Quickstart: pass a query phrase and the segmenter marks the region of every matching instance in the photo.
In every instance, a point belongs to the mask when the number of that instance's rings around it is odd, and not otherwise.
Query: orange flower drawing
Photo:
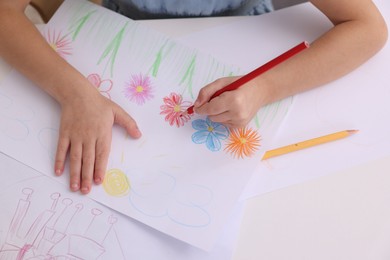
[[[223,149],[228,153],[230,153],[233,157],[238,159],[251,156],[257,151],[260,146],[260,141],[261,139],[258,133],[254,130],[250,128],[241,128],[237,129],[232,129],[225,148]]]

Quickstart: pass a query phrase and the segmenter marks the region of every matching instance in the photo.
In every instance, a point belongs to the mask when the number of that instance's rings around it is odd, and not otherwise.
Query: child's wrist
[[[61,106],[64,106],[71,103],[77,102],[77,100],[84,100],[93,97],[97,91],[87,79],[83,77],[73,80],[69,82],[65,81],[63,83],[57,84],[55,93],[52,95],[57,101]]]

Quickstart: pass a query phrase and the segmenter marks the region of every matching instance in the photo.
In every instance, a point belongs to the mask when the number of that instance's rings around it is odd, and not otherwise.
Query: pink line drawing
[[[64,59],[72,54],[72,49],[71,44],[72,42],[69,36],[65,35],[61,35],[61,33],[56,33],[56,31],[54,30],[50,31],[50,28],[44,35],[47,41],[54,51],[56,51],[58,55]]]
[[[106,252],[110,250],[110,246],[114,241],[119,254],[125,259],[121,245],[115,230],[114,226],[118,219],[112,214],[108,216],[107,220],[102,219],[103,214],[103,210],[96,208],[91,209],[89,213],[81,214],[85,207],[80,203],[75,204],[72,199],[68,198],[61,199],[61,194],[57,192],[50,194],[51,206],[47,209],[43,210],[34,220],[32,210],[34,205],[32,198],[34,191],[32,188],[24,188],[22,191],[22,198],[19,199],[18,204],[11,219],[4,243],[0,247],[0,259],[15,259],[19,260],[26,259],[82,259],[100,259]],[[89,222],[86,229],[74,228],[80,221]],[[110,241],[106,241],[109,236]]]
[[[113,83],[112,80],[108,79],[106,79],[102,80],[100,76],[98,74],[94,73],[87,76],[87,78],[99,91],[102,95],[110,99],[111,99],[111,97],[110,92],[113,87]]]

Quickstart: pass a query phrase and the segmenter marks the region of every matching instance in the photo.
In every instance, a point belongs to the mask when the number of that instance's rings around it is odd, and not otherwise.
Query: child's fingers
[[[95,184],[101,184],[103,181],[105,173],[107,168],[108,158],[110,150],[111,142],[111,133],[110,135],[97,140],[96,146],[95,151],[96,149],[95,161],[94,180]]]
[[[82,146],[81,142],[73,142],[71,143],[70,152],[70,187],[72,191],[76,191],[80,189],[80,181],[82,158]]]
[[[226,93],[224,93],[217,97],[216,97],[200,106],[199,107],[195,107],[194,109],[197,114],[204,115],[212,116],[221,114],[227,112],[229,109],[229,104],[227,101],[226,97]]]
[[[57,147],[55,160],[55,164],[54,168],[55,170],[55,174],[58,176],[62,175],[63,171],[64,171],[64,167],[67,153],[69,148],[70,142],[69,138],[60,135],[58,141]]]
[[[194,104],[194,108],[201,106],[210,100],[214,93],[221,89],[235,80],[238,77],[229,77],[227,78],[222,78],[218,79],[211,83],[205,86],[200,90],[197,98]]]
[[[225,86],[225,81],[221,79],[219,79],[205,86],[200,90],[197,98],[194,104],[194,107],[198,107],[201,106],[210,100],[213,94],[217,91]]]
[[[220,114],[214,115],[209,116],[209,119],[214,122],[223,124],[229,128],[237,128],[244,127],[248,124],[247,120],[243,119],[234,118],[234,113],[231,112],[233,111],[227,111]]]
[[[115,123],[121,126],[126,129],[127,133],[132,137],[134,138],[138,138],[142,135],[134,119],[126,112],[121,108],[118,105],[116,108],[114,122]]]
[[[214,122],[224,124],[230,124],[231,122],[231,113],[228,111],[218,114],[209,116],[209,119]]]
[[[88,142],[83,144],[82,151],[82,155],[81,176],[81,186],[80,184],[81,189],[80,189],[83,194],[88,194],[91,189],[93,175],[94,171],[95,159],[95,142]]]

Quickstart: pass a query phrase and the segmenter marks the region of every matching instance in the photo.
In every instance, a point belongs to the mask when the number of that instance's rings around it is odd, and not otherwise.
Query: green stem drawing
[[[255,122],[257,128],[259,129],[260,128],[260,124],[258,114],[256,113],[254,118],[254,122]]]
[[[257,112],[257,115],[256,113],[255,119],[255,123],[257,128],[259,129],[261,127],[264,122],[271,107],[271,104],[270,104],[266,106],[265,106],[260,113],[261,115],[261,121],[260,123],[260,118]]]
[[[286,115],[289,110],[288,108],[291,106],[292,102],[292,98],[290,98],[290,104],[286,105],[287,107],[284,112],[281,112],[282,105],[285,104],[281,102],[288,102],[287,100],[285,101],[278,101],[268,105],[262,108],[262,110],[255,115],[254,120],[255,123],[257,128],[261,128],[267,119],[267,123],[271,124],[275,119],[278,115],[284,113],[283,117],[286,116]]]
[[[232,70],[227,76],[229,77],[236,76],[236,72],[235,74]]]
[[[113,77],[113,73],[115,61],[122,41],[125,30],[128,24],[128,22],[126,22],[126,23],[121,30],[120,30],[109,44],[101,56],[97,64],[100,65],[101,62],[109,55],[110,55],[109,59],[107,62],[106,67],[104,70],[104,72],[109,64],[110,66],[110,73],[111,77]]]
[[[165,46],[163,46],[158,53],[157,53],[155,62],[153,64],[151,70],[152,70],[152,74],[155,78],[157,76],[159,67],[160,67],[162,59],[162,51],[164,47]]]
[[[96,10],[92,10],[94,11],[91,11],[84,16],[79,19],[71,26],[70,25],[70,30],[72,33],[72,41],[74,41],[80,32],[82,28],[86,23],[88,21],[92,14],[96,12]]]
[[[181,85],[182,84],[186,82],[187,88],[188,86],[188,91],[192,99],[194,96],[192,92],[193,76],[195,70],[196,60],[196,53],[191,60],[189,65],[184,75],[179,84]]]
[[[168,42],[165,42],[156,55],[156,58],[152,66],[149,70],[149,73],[152,72],[153,77],[157,77],[158,72],[163,59],[164,53],[164,52],[167,47]],[[164,54],[166,54],[170,51],[171,47],[168,51],[167,49],[167,53]]]

